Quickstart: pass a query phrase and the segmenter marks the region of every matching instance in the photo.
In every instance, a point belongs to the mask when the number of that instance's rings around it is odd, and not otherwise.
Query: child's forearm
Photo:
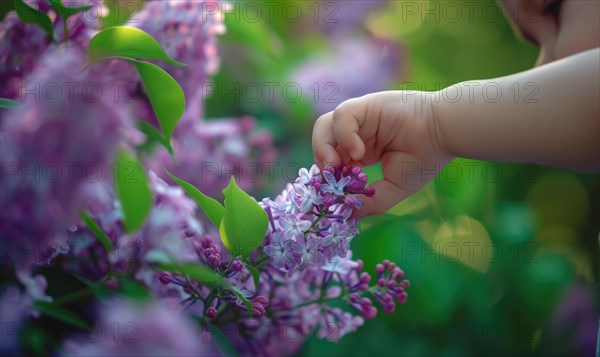
[[[456,156],[496,161],[531,162],[579,170],[600,171],[600,49],[596,48],[526,72],[495,79],[460,83],[434,94],[433,107],[440,134],[450,152]]]

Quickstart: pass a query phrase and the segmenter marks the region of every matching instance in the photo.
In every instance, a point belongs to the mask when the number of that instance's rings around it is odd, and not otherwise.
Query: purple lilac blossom
[[[63,28],[63,21],[50,6],[47,0],[25,0],[28,5],[56,19],[53,23],[53,29],[56,39],[54,43],[49,35],[39,26],[21,21],[14,11],[6,15],[5,19],[0,23],[0,61],[0,97],[14,99],[23,96],[23,87],[26,75],[35,69],[44,52],[65,45],[65,36]],[[99,16],[103,0],[80,0],[70,4],[80,6],[87,5],[92,6],[88,11],[73,15],[67,22],[68,39],[67,43],[69,47],[84,49],[95,32],[100,26]],[[64,3],[69,7],[69,2]]]
[[[332,45],[322,52],[313,54],[291,73],[291,79],[299,84],[309,101],[314,104],[316,115],[326,113],[334,109],[345,100],[371,93],[387,89],[401,69],[398,46],[392,43],[367,37],[357,37],[345,33],[335,35],[332,39]]]
[[[272,145],[271,138],[267,131],[255,131],[255,119],[247,116],[238,119],[198,120],[188,126],[186,131],[182,132],[171,140],[177,162],[175,163],[165,148],[159,146],[144,160],[146,167],[153,170],[162,178],[168,179],[165,168],[178,177],[194,185],[207,195],[218,196],[226,185],[231,175],[235,176],[236,180],[242,188],[246,189],[259,186],[263,172],[267,172],[267,165],[275,160],[275,150]]]
[[[336,341],[364,324],[364,320],[374,318],[378,311],[370,297],[374,296],[386,312],[392,312],[396,303],[405,303],[407,295],[404,290],[409,284],[401,270],[392,263],[385,261],[376,267],[377,279],[375,285],[370,286],[371,276],[363,270],[363,262],[352,260],[351,250],[341,257],[340,252],[329,249],[328,237],[335,235],[338,241],[348,241],[355,234],[354,221],[345,211],[354,211],[359,195],[373,195],[373,190],[366,188],[367,176],[358,168],[326,169],[331,176],[328,182],[314,166],[310,171],[302,170],[296,184],[314,187],[322,201],[303,213],[298,208],[297,195],[293,185],[289,184],[284,192],[274,200],[266,199],[261,202],[270,218],[270,225],[264,245],[264,252],[257,251],[245,262],[227,253],[214,231],[204,232],[194,219],[195,205],[180,188],[170,186],[150,172],[151,186],[156,199],[153,213],[158,212],[139,232],[131,236],[123,234],[119,206],[109,202],[115,198],[109,191],[96,190],[98,197],[87,202],[89,211],[110,236],[116,235],[115,247],[131,241],[137,242],[138,267],[134,274],[135,278],[148,287],[163,304],[219,326],[243,356],[258,355],[272,356],[289,355],[297,352],[303,340],[315,332],[321,338]],[[150,258],[166,256],[179,261],[195,261],[213,270],[227,280],[238,292],[239,296],[226,286],[217,293],[212,288],[178,273],[159,271],[152,267]],[[95,345],[65,344],[66,354],[124,354],[143,351],[153,344],[146,341],[129,347],[110,341],[103,341]],[[341,191],[322,191],[321,187],[334,182],[345,182]],[[260,283],[255,287],[248,263],[260,270]],[[329,300],[347,301],[349,311],[328,305]],[[207,332],[195,331],[196,338],[209,338]],[[249,301],[252,315],[248,311],[240,295]],[[195,346],[194,356],[204,351],[202,346]],[[290,332],[298,337],[289,340]],[[286,230],[294,232],[283,235]]]
[[[214,356],[218,354],[210,335],[199,330],[191,319],[179,310],[175,310],[159,303],[148,304],[132,303],[116,300],[111,300],[99,310],[100,320],[95,328],[99,331],[97,341],[84,338],[80,340],[70,340],[65,343],[60,354],[68,356]]]
[[[0,234],[6,242],[2,258],[14,266],[21,267],[36,263],[46,262],[58,253],[64,253],[67,236],[66,228],[76,223],[83,203],[82,190],[87,183],[111,181],[110,169],[116,150],[120,148],[128,148],[135,140],[136,129],[131,126],[127,108],[124,104],[114,102],[111,96],[96,96],[85,92],[81,88],[102,86],[93,80],[99,75],[94,68],[83,71],[85,55],[75,48],[57,48],[47,52],[34,72],[27,79],[27,86],[36,89],[18,107],[9,111],[2,122],[0,141],[2,156],[2,185],[0,189]],[[58,86],[62,83],[78,83],[67,92],[65,88]]]
[[[350,217],[357,200],[356,195],[373,195],[372,189],[366,188],[367,178],[359,168],[346,168],[339,170],[328,168],[320,175],[315,165],[311,170],[310,176],[307,170],[301,170],[297,182],[287,188],[285,193],[274,200],[266,200],[261,203],[269,215],[271,224],[270,231],[267,235],[265,251],[279,263],[284,263],[283,270],[302,265],[307,266],[306,256],[322,257],[325,261],[315,261],[316,265],[323,265],[336,256],[344,258],[347,254],[350,241],[357,233],[354,219]],[[286,247],[292,244],[287,242],[291,242],[300,247],[299,251],[305,254],[288,254],[286,259],[281,259],[281,247]],[[287,197],[289,204],[282,204],[283,196]],[[306,247],[309,238],[311,238],[311,248]],[[315,255],[318,251],[322,255]],[[282,239],[277,238],[280,234]],[[348,205],[349,200],[352,204]]]
[[[78,263],[71,267],[90,279],[99,279],[107,273],[110,265],[119,272],[127,272],[136,274],[138,278],[158,294],[166,291],[158,282],[159,273],[145,265],[155,259],[167,258],[178,261],[192,261],[196,259],[195,246],[204,236],[204,229],[196,216],[196,203],[184,194],[180,187],[169,185],[150,170],[148,174],[151,189],[154,199],[153,206],[145,225],[133,234],[126,234],[123,227],[123,214],[112,186],[102,183],[86,185],[84,193],[84,208],[111,240],[115,250],[107,255],[104,249],[82,222],[73,227],[69,235],[69,244],[72,248],[72,253],[80,259],[86,259],[84,264]]]

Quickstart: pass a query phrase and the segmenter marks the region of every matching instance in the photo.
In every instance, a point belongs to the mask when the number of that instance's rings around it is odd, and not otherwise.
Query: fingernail
[[[350,155],[354,161],[358,161],[360,159],[360,155],[358,151],[353,150],[353,151],[350,152]]]

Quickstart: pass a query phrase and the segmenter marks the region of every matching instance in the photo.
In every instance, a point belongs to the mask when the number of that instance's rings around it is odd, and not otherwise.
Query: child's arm
[[[438,104],[434,105],[435,115],[449,152],[456,156],[497,161],[530,162],[586,171],[600,171],[600,49],[596,48],[525,72],[491,80],[481,81],[479,86],[474,88],[471,102],[465,84],[458,84],[443,90],[446,94]],[[463,94],[458,102],[452,103],[443,98],[456,96],[457,88],[461,88]],[[498,101],[493,103],[499,88],[503,92]],[[488,95],[481,90],[487,85]],[[535,93],[527,100],[528,93]],[[517,89],[520,95],[515,97]]]
[[[498,161],[531,162],[585,170],[600,170],[600,104],[600,49],[593,49],[532,70],[497,79],[458,84],[436,93],[394,91],[371,94],[344,102],[334,111],[321,116],[315,124],[313,135],[313,147],[316,162],[321,165],[330,164],[335,165],[343,161],[358,161],[364,166],[381,161],[384,178],[374,184],[376,196],[365,201],[365,208],[359,211],[361,215],[382,213],[422,187],[454,156]],[[532,97],[537,103],[523,102],[528,93],[537,87],[537,93]],[[503,94],[496,98],[498,87]],[[518,85],[519,93],[515,101],[515,92]],[[462,88],[461,95],[457,96],[457,88]]]

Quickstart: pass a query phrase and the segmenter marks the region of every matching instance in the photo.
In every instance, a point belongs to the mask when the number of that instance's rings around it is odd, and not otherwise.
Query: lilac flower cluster
[[[230,332],[230,338],[242,355],[289,355],[296,351],[301,341],[290,341],[280,332],[293,327],[300,336],[309,337],[316,328],[319,337],[334,341],[354,331],[368,319],[374,318],[378,311],[372,301],[380,302],[385,312],[392,313],[396,303],[405,303],[408,294],[403,290],[410,285],[403,277],[404,273],[392,263],[386,261],[376,268],[378,278],[374,285],[369,273],[365,272],[362,260],[354,261],[349,246],[350,241],[357,233],[352,213],[361,206],[359,195],[373,196],[373,190],[366,187],[367,177],[360,168],[345,167],[340,169],[326,168],[322,173],[315,165],[310,169],[301,169],[298,178],[273,200],[265,199],[260,203],[269,217],[270,224],[262,249],[254,253],[250,259],[244,261],[230,255],[211,232],[193,242],[196,260],[226,279],[234,288],[215,289],[179,273],[161,272],[157,278],[165,288],[181,291],[180,302],[184,308],[206,321]],[[328,305],[332,301],[346,302],[349,310]],[[250,269],[259,270],[260,282],[256,287]],[[252,313],[248,313],[241,296],[249,301]]]
[[[78,272],[89,279],[99,280],[109,274],[111,268],[115,272],[132,275],[144,283],[159,296],[165,296],[170,294],[158,284],[159,272],[154,271],[146,264],[154,259],[162,257],[178,261],[193,261],[197,258],[194,249],[205,233],[201,223],[196,217],[197,204],[186,196],[181,188],[169,185],[150,170],[149,175],[150,186],[154,199],[153,206],[145,225],[135,234],[126,234],[123,225],[123,212],[112,188],[106,184],[90,184],[85,187],[83,196],[84,200],[83,207],[110,239],[116,250],[108,254],[91,232],[82,222],[72,227],[69,233],[68,245],[73,248],[72,254],[78,258],[75,263],[67,262],[70,270]]]
[[[135,143],[136,131],[128,119],[128,108],[111,102],[106,95],[92,101],[80,91],[75,90],[72,95],[59,94],[51,98],[40,98],[44,92],[29,96],[20,106],[9,112],[3,121],[0,142],[2,154],[2,185],[0,189],[0,235],[16,249],[5,258],[16,266],[22,267],[47,261],[63,250],[67,237],[66,227],[76,224],[82,201],[82,189],[89,181],[110,182],[109,166],[117,149]],[[84,55],[75,49],[67,51],[59,48],[47,51],[34,71],[26,80],[40,88],[66,82],[79,83],[82,89],[98,74],[94,71],[73,71],[84,67]],[[94,169],[90,174],[83,171],[90,167]]]
[[[355,220],[351,217],[353,210],[361,207],[362,203],[357,195],[373,196],[374,190],[366,188],[367,176],[359,167],[338,169],[328,167],[320,174],[319,169],[314,165],[310,170],[301,169],[295,183],[288,186],[284,192],[274,200],[266,199],[261,203],[270,218],[270,229],[266,239],[268,243],[264,248],[265,253],[270,257],[273,265],[277,268],[287,272],[288,277],[296,270],[315,265],[322,265],[336,257],[345,258],[352,238],[358,233],[355,227]]]
[[[15,12],[8,13],[0,25],[0,70],[0,83],[2,83],[0,97],[7,98],[16,98],[21,94],[26,74],[34,70],[42,56],[39,56],[46,50],[56,48],[68,41],[68,46],[83,49],[87,44],[94,33],[99,28],[100,22],[97,16],[103,0],[80,0],[75,3],[79,6],[90,5],[90,9],[86,12],[74,15],[67,22],[67,38],[64,32],[63,20],[50,6],[48,0],[26,0],[27,4],[57,20],[53,23],[53,31],[56,38],[55,43],[46,32],[38,26],[21,21]]]

